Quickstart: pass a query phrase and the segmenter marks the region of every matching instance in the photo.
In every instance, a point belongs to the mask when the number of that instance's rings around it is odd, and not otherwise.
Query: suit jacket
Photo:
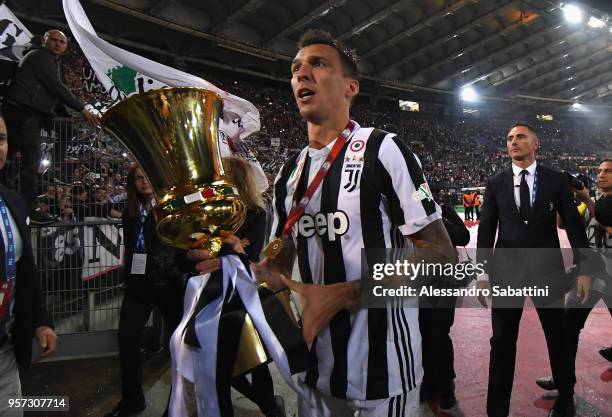
[[[166,291],[171,287],[183,287],[183,273],[176,265],[175,259],[179,250],[164,244],[160,241],[156,233],[156,222],[152,211],[146,216],[143,228],[143,234],[147,256],[146,273],[142,275],[132,275],[131,271],[134,249],[140,228],[140,217],[129,218],[127,208],[123,213],[123,232],[125,243],[123,279],[126,285],[126,294],[139,298],[145,299]]]
[[[524,223],[514,199],[513,169],[509,168],[489,178],[486,185],[485,201],[482,210],[478,234],[478,262],[487,261],[486,268],[492,283],[497,285],[521,287],[525,285],[549,286],[550,295],[557,297],[569,290],[570,278],[565,272],[561,250],[558,235],[556,217],[558,213],[564,222],[572,248],[589,248],[583,223],[572,199],[567,180],[563,174],[537,164],[537,185],[535,201],[528,223]],[[499,226],[497,242],[494,237]]]
[[[22,255],[16,265],[15,298],[15,303],[13,312],[14,320],[11,336],[14,344],[16,360],[22,368],[30,365],[32,353],[32,341],[36,327],[45,326],[53,327],[52,317],[46,308],[44,295],[41,290],[40,278],[38,274],[32,249],[30,229],[26,221],[29,212],[29,208],[21,195],[0,184],[0,192],[18,228],[18,231],[23,243]],[[5,265],[5,257],[4,252],[0,250],[0,264]]]

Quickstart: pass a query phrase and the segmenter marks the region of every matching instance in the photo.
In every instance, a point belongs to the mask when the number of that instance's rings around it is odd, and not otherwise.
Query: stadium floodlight
[[[478,100],[478,96],[476,92],[473,87],[469,86],[467,86],[462,88],[461,93],[461,99],[464,101],[474,101]]]
[[[570,23],[576,24],[581,22],[583,18],[583,14],[581,9],[577,6],[572,4],[569,4],[563,7],[564,18]]]
[[[603,20],[596,18],[593,16],[592,15],[587,23],[587,25],[590,27],[596,29],[604,28],[606,24],[605,23]]]
[[[45,167],[49,166],[50,165],[50,161],[46,158],[41,160],[41,164]]]

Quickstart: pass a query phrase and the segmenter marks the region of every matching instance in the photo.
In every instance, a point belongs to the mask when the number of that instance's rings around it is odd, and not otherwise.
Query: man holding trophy
[[[356,412],[361,416],[416,416],[419,402],[419,388],[422,377],[420,340],[417,303],[394,308],[369,309],[358,306],[361,272],[361,252],[363,248],[390,248],[408,241],[420,248],[426,247],[443,253],[452,247],[441,220],[440,209],[432,199],[414,199],[414,191],[427,185],[416,156],[393,134],[370,128],[362,128],[349,118],[350,107],[359,90],[359,73],[356,56],[327,32],[309,31],[301,39],[298,53],[292,63],[292,88],[298,107],[308,126],[309,146],[284,165],[277,177],[274,188],[274,209],[273,238],[264,251],[266,259],[253,266],[258,281],[276,289],[288,287],[302,295],[302,333],[310,349],[307,373],[300,380],[298,405],[299,415],[304,417],[351,416]],[[199,261],[198,270],[209,271],[213,263],[206,252],[197,250],[190,253],[191,258]],[[289,279],[297,255],[302,284]],[[239,250],[239,242],[231,236],[225,239]]]
[[[218,127],[224,101],[213,91],[183,87],[154,90],[132,96],[109,109],[102,120],[106,128],[131,151],[152,185],[156,198],[157,233],[165,244],[189,250],[188,256],[203,275],[192,277],[187,283],[183,319],[172,337],[173,383],[169,416],[187,415],[184,380],[194,382],[198,414],[209,417],[232,415],[231,407],[219,398],[214,387],[273,358],[284,380],[299,393],[299,416],[318,417],[360,415],[367,417],[394,415],[417,416],[422,373],[417,301],[414,297],[392,307],[374,309],[359,306],[362,250],[401,247],[406,244],[452,254],[452,246],[441,220],[440,208],[425,191],[429,189],[417,158],[396,135],[373,128],[362,128],[348,117],[350,108],[359,91],[359,70],[356,56],[328,33],[310,30],[302,38],[292,66],[292,88],[300,112],[307,122],[309,146],[283,166],[275,181],[273,238],[264,251],[266,259],[252,266],[260,286],[254,285],[250,267],[234,234],[244,220],[245,208],[234,186],[226,181],[221,160]],[[302,338],[297,330],[285,297],[271,292],[290,288],[302,296]],[[302,284],[289,279],[297,255]],[[296,385],[290,375],[307,369]]]

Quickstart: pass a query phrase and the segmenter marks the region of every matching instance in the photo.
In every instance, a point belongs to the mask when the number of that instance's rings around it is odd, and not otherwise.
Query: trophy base
[[[257,330],[248,313],[244,316],[244,322],[240,335],[237,352],[232,373],[233,378],[251,372],[254,368],[270,362],[272,360],[263,343]],[[262,301],[263,308],[272,308],[272,303],[275,304],[277,314],[274,317],[284,331],[279,332],[285,335],[284,340],[292,340],[288,345],[295,351],[300,351],[298,356],[303,357],[307,357],[307,349],[302,337],[300,328],[290,304],[290,290],[286,289],[273,293],[264,286],[260,286],[259,289],[260,294],[265,294]]]

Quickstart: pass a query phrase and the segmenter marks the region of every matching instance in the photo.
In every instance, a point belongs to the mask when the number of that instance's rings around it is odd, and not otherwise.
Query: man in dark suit
[[[22,396],[17,366],[27,367],[31,361],[32,349],[32,337],[36,338],[42,350],[40,357],[46,357],[56,350],[57,338],[53,330],[51,316],[46,310],[31,245],[28,215],[29,209],[21,195],[0,185],[0,256],[0,398],[14,398]],[[3,118],[0,114],[0,170],[5,166],[8,147],[6,126]],[[5,409],[9,404],[5,401],[0,406],[0,415],[23,416],[22,408]]]
[[[486,270],[493,286],[519,288],[536,286],[540,289],[548,288],[548,297],[532,297],[545,334],[553,376],[558,385],[559,395],[549,414],[550,417],[563,417],[574,415],[573,386],[563,324],[563,299],[571,284],[565,272],[557,230],[557,213],[563,219],[572,248],[588,248],[588,241],[564,174],[536,164],[535,154],[540,142],[532,127],[519,123],[512,127],[507,138],[507,149],[513,166],[489,178],[486,185],[485,200],[481,216],[477,242],[479,262],[486,262]],[[514,374],[517,338],[525,296],[517,297],[494,297],[492,304],[492,329],[487,408],[488,417],[508,417]],[[584,303],[590,294],[591,278],[586,275],[579,275],[576,285],[578,295]],[[479,288],[490,288],[487,276],[479,278]],[[497,227],[499,236],[495,242]]]

